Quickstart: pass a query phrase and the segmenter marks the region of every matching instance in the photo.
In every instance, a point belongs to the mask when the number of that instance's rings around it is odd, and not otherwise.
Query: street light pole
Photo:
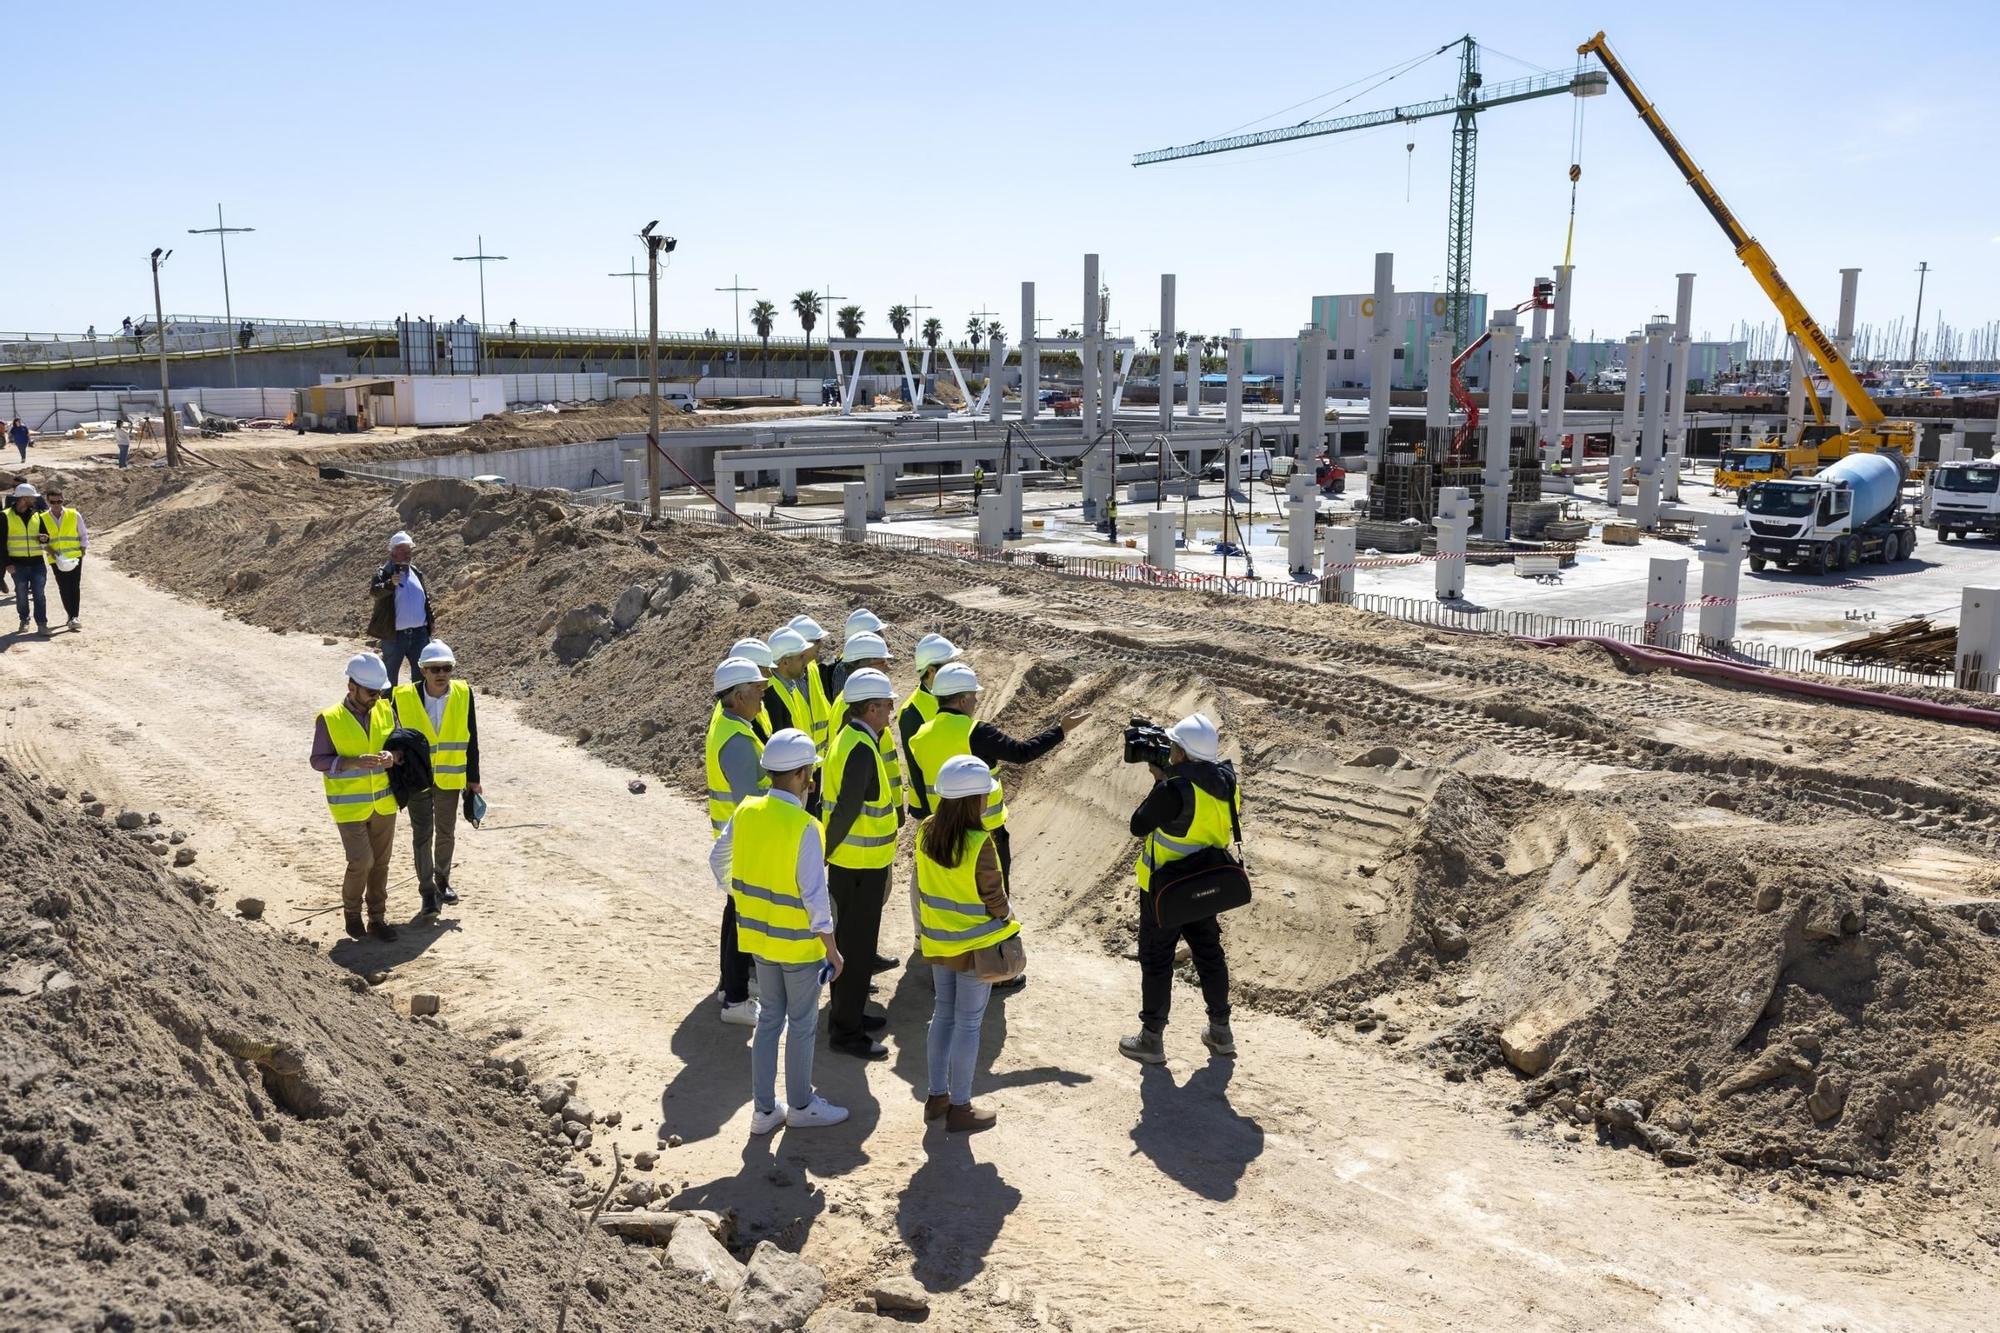
[[[171,401],[169,367],[159,272],[160,268],[173,251],[156,248],[151,253],[151,266],[156,308],[156,332],[160,342],[160,375],[163,413],[164,444],[167,464],[171,467],[181,464],[175,415]]]
[[[188,229],[189,234],[217,234],[221,260],[222,274],[225,297],[226,347],[233,387],[239,387],[236,355],[237,333],[233,318],[227,268],[226,235],[255,232],[255,227],[229,227],[224,225],[222,205],[217,203],[217,224],[214,228]]]
[[[660,482],[658,328],[658,291],[659,257],[662,252],[671,253],[677,244],[674,237],[653,234],[658,220],[647,223],[639,235],[647,248],[649,296],[649,419],[647,461],[649,516],[658,519],[660,512]]]
[[[635,364],[637,357],[637,345],[639,338],[639,328],[637,308],[637,279],[645,275],[645,270],[639,269],[635,259],[628,271],[611,273],[606,276],[619,277],[628,277],[631,281],[633,330],[635,346]]]
[[[739,364],[741,343],[740,324],[740,294],[744,292],[754,292],[760,289],[753,287],[740,286],[740,275],[732,274],[732,287],[718,287],[713,290],[720,292],[728,291],[735,294],[733,298],[735,305],[735,346],[731,354],[731,363],[733,367]]]
[[[1914,366],[1916,362],[1921,328],[1921,318],[1925,280],[1927,276],[1928,266],[1927,261],[1921,261],[1919,268],[1919,286],[1916,305],[1916,311],[1912,324],[1912,336],[1910,362]]]
[[[484,328],[487,321],[486,305],[484,291],[484,266],[486,262],[504,261],[509,257],[502,255],[488,255],[484,252],[483,235],[478,235],[478,253],[468,256],[453,256],[455,262],[476,261],[479,267],[479,287],[481,318],[479,326],[477,343],[478,351],[477,363],[478,373],[484,373]]]

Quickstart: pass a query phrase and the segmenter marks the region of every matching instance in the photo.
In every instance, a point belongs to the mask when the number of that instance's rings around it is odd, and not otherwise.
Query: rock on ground
[[[751,1333],[789,1333],[802,1327],[824,1300],[825,1281],[819,1269],[769,1241],[761,1241],[753,1253],[742,1285],[729,1305],[728,1318],[732,1327]]]
[[[725,1300],[733,1298],[746,1281],[746,1267],[732,1256],[704,1225],[676,1225],[673,1229],[666,1256],[666,1266],[717,1289]]]
[[[931,1302],[930,1294],[920,1282],[908,1275],[895,1275],[879,1280],[870,1291],[878,1310],[915,1312],[928,1310]]]

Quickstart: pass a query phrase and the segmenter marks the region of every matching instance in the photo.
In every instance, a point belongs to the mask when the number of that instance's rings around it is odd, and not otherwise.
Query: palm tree
[[[1056,337],[1060,340],[1073,340],[1080,337],[1079,331],[1074,328],[1067,326],[1058,329]]]
[[[851,339],[858,338],[865,319],[865,312],[857,305],[850,304],[840,308],[836,315],[836,320],[844,338]]]
[[[976,314],[968,319],[965,330],[971,345],[975,349],[980,346],[985,330],[985,326]]]
[[[754,329],[762,342],[762,360],[768,364],[768,340],[771,335],[778,312],[777,308],[770,300],[757,300],[750,313]]]
[[[926,319],[922,327],[922,336],[927,346],[934,352],[943,335],[942,321],[934,316]]]
[[[903,338],[911,323],[911,313],[907,305],[897,304],[889,308],[888,319],[895,334],[899,340]]]
[[[1184,330],[1177,330],[1175,337],[1177,351],[1184,353],[1188,340],[1188,333]]]
[[[791,309],[798,319],[805,334],[808,365],[810,364],[810,335],[822,310],[822,302],[818,292],[808,289],[796,293],[790,303]]]
[[[990,343],[996,343],[1004,339],[1005,333],[1003,325],[997,321],[987,324],[986,331]]]

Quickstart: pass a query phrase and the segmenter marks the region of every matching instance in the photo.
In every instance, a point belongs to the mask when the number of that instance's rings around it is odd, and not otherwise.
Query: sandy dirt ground
[[[1136,1005],[1137,975],[1084,918],[1033,933],[1032,983],[989,1015],[980,1096],[1002,1113],[997,1130],[972,1138],[924,1134],[918,1097],[928,984],[911,968],[882,976],[895,1058],[869,1067],[820,1053],[821,1086],[855,1115],[841,1128],[749,1136],[746,1030],[718,1025],[711,1002],[719,896],[707,874],[704,812],[657,780],[643,796],[627,792],[632,773],[528,724],[504,697],[480,698],[491,827],[460,833],[459,909],[387,946],[339,936],[336,844],[305,761],[311,713],[337,696],[339,653],[315,634],[276,634],[169,595],[119,572],[114,538],[89,568],[86,633],[0,641],[6,704],[0,751],[21,769],[151,811],[190,831],[224,904],[243,891],[266,897],[270,927],[303,932],[357,972],[391,968],[394,991],[434,991],[461,1032],[523,1031],[501,1054],[524,1054],[542,1076],[574,1075],[594,1107],[623,1109],[627,1150],[671,1143],[657,1171],[687,1207],[735,1207],[749,1236],[776,1237],[825,1267],[837,1299],[887,1272],[912,1270],[937,1296],[931,1323],[948,1329],[1665,1328],[1989,1329],[2000,1281],[1777,1183],[1672,1173],[1634,1152],[1581,1147],[1507,1112],[1505,1085],[1447,1082],[1379,1045],[1273,1012],[1242,1012],[1237,1062],[1198,1059],[1196,995],[1182,986],[1167,1067],[1142,1071],[1114,1053]],[[1565,833],[1550,829],[1553,850],[1513,847],[1525,864],[1559,857]],[[414,911],[415,889],[399,876],[391,904]],[[908,952],[891,911],[887,947]],[[1405,802],[1429,795],[1414,774]]]

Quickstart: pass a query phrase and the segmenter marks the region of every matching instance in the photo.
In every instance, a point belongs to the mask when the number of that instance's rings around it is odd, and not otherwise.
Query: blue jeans
[[[820,995],[819,962],[780,965],[760,958],[755,960],[760,996],[759,1014],[752,1041],[752,1088],[754,1109],[767,1114],[777,1108],[775,1088],[781,1030],[785,1038],[786,1101],[789,1108],[805,1108],[814,1098],[812,1075]]]
[[[418,656],[431,639],[427,628],[419,627],[398,630],[393,638],[381,641],[380,648],[391,687],[396,684],[400,666],[406,659],[410,667],[410,684],[421,684],[421,674],[417,665]]]
[[[970,1102],[972,1077],[978,1051],[980,1029],[993,986],[974,975],[934,963],[932,969],[935,994],[934,1010],[927,1034],[928,1090],[932,1096],[948,1093],[950,1105],[964,1105]]]
[[[29,560],[13,562],[10,570],[14,586],[16,606],[20,621],[24,624],[30,619],[30,595],[32,592],[33,618],[41,628],[46,629],[48,625],[46,594],[47,564],[40,557]]]

